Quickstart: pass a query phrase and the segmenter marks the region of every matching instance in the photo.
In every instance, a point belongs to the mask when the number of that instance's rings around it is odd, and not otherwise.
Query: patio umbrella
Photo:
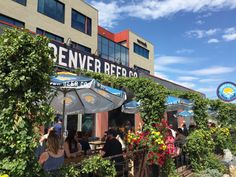
[[[187,109],[191,108],[193,103],[189,100],[181,98],[179,98],[172,96],[168,96],[166,102],[167,109],[168,111],[173,110],[183,109]]]
[[[52,88],[52,92],[49,98],[49,104],[54,108],[56,112],[62,114],[64,121],[65,114],[88,113],[93,113],[109,111],[117,108],[123,104],[126,99],[126,95],[124,91],[118,90],[101,84],[94,79],[87,77],[78,76],[75,74],[68,72],[60,72],[55,76],[51,77],[51,81],[50,84]]]
[[[130,101],[122,105],[121,110],[123,112],[129,114],[135,114],[139,112],[140,104],[141,106],[140,102],[138,102],[134,100],[133,100],[131,101]]]
[[[191,120],[190,120],[194,114],[192,110],[185,110],[176,114],[178,115],[176,116],[180,116],[184,118],[187,129],[189,127],[190,123]]]

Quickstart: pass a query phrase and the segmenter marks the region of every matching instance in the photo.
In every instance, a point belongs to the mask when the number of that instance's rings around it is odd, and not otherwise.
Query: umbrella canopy
[[[179,98],[172,96],[168,96],[166,100],[167,109],[169,110],[173,110],[184,109],[191,108],[192,106],[192,102],[190,100]]]
[[[193,112],[185,110],[183,111],[178,113],[177,116],[188,117],[189,117],[193,116]]]
[[[54,108],[57,113],[61,113],[64,119],[64,114],[83,113],[93,113],[109,111],[117,108],[122,105],[126,98],[126,93],[123,91],[111,88],[112,87],[104,86],[94,79],[87,77],[78,76],[75,74],[68,72],[60,72],[55,76],[51,77],[51,81],[50,84],[52,88],[52,93],[49,99],[49,104]]]
[[[135,100],[131,101],[130,101],[122,105],[121,111],[128,114],[135,114],[139,112],[140,104],[141,106],[140,102],[134,101]]]
[[[121,106],[126,99],[126,95],[124,91],[118,90],[101,84],[94,79],[86,77],[78,76],[72,73],[66,72],[59,72],[56,76],[51,78],[51,83],[53,94],[50,100],[50,105],[55,108],[58,113],[63,113],[63,103],[65,100],[65,113],[94,113],[107,111],[118,108],[120,106]]]

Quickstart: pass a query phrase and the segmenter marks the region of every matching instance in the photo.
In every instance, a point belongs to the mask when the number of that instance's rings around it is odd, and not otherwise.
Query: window
[[[113,41],[109,41],[109,50],[108,48],[109,54],[109,60],[111,61],[115,61],[115,43]]]
[[[92,29],[92,20],[88,17],[73,9],[72,10],[72,15],[71,24],[72,28],[76,29],[86,34],[91,35]]]
[[[103,38],[102,43],[102,58],[107,59],[108,59],[108,54],[109,56],[108,49],[108,39],[104,38]]]
[[[12,0],[25,6],[26,6],[27,0]]]
[[[135,43],[134,44],[134,51],[135,53],[144,57],[148,59],[149,57],[149,50],[146,49],[142,47]]]
[[[64,4],[56,0],[38,0],[38,12],[39,12],[58,21],[64,23]]]
[[[129,62],[129,53],[128,51],[129,49],[118,43],[113,42],[113,41],[106,38],[100,35],[98,35],[98,52],[102,58],[118,63],[123,65],[128,66]]]
[[[134,69],[139,70],[137,71],[141,71],[145,73],[150,74],[150,71],[136,65],[134,65]]]
[[[89,53],[91,53],[91,48],[89,48],[85,46],[78,43],[72,41],[71,44],[72,44],[72,48],[82,51]]]
[[[22,22],[18,20],[14,19],[10,17],[8,17],[4,15],[0,14],[0,20],[8,23],[14,25],[18,27],[24,28],[25,25],[24,22]]]
[[[46,31],[38,28],[36,30],[37,35],[38,34],[43,35],[53,40],[59,41],[60,42],[64,42],[64,38],[61,37],[52,33]]]

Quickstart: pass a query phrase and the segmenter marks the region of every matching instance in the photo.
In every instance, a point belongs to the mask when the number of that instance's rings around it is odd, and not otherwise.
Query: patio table
[[[94,153],[99,152],[99,149],[100,151],[105,143],[105,141],[102,141],[98,140],[100,141],[95,141],[89,142],[90,146],[91,146],[91,150],[94,150],[96,152]]]

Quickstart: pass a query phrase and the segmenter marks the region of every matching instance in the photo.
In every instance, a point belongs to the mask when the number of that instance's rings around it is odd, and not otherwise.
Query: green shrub
[[[196,173],[192,176],[195,177],[221,177],[224,175],[216,169],[207,169],[198,173]]]
[[[191,133],[187,139],[187,142],[185,148],[189,156],[193,171],[202,171],[208,169],[216,169],[220,171],[220,172],[224,172],[225,170],[224,166],[216,156],[214,153],[215,148],[215,144],[213,141],[212,136],[210,131],[208,130],[199,129]]]
[[[27,177],[36,176],[40,176],[41,169],[35,156],[35,150],[39,144],[39,132],[35,129],[53,118],[53,111],[48,105],[43,103],[47,98],[47,93],[50,88],[50,77],[53,73],[53,60],[49,57],[53,55],[52,51],[48,46],[49,39],[39,36],[34,36],[27,31],[15,29],[7,29],[0,36],[0,111],[0,174],[8,174],[12,177],[17,177],[22,176]]]

